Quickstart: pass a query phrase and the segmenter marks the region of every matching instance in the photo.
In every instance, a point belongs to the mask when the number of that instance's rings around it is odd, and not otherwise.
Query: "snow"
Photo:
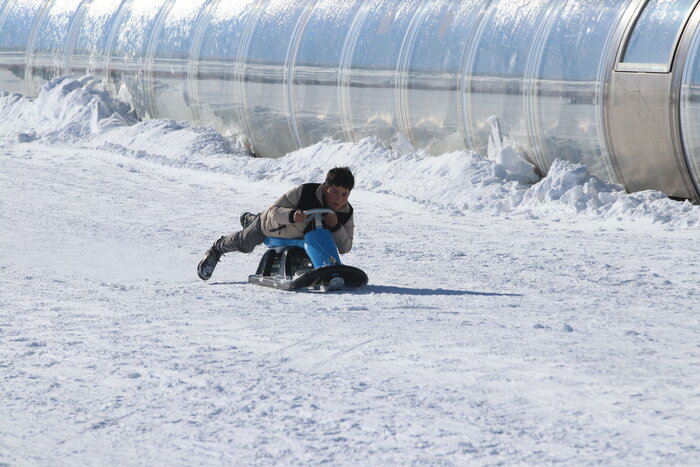
[[[535,182],[511,141],[495,141],[491,156],[459,151],[433,158],[404,145],[390,150],[373,138],[354,143],[324,141],[275,160],[251,158],[212,129],[168,120],[135,121],[124,105],[104,92],[92,77],[57,79],[46,84],[36,99],[3,93],[0,105],[0,465],[306,465],[310,464],[569,465],[694,465],[700,458],[700,360],[698,305],[700,297],[700,207],[653,192],[629,193],[591,176],[583,166],[557,161],[544,179]],[[357,223],[355,246],[342,260],[369,273],[368,287],[340,293],[282,292],[246,284],[262,253],[226,255],[208,283],[197,279],[195,266],[213,240],[236,229],[240,212],[261,210],[295,183],[320,180],[329,167],[349,164],[358,182],[351,196]]]

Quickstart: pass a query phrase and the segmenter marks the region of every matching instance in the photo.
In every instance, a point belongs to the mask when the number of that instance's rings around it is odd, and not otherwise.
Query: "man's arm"
[[[294,216],[296,209],[301,197],[302,186],[299,186],[292,189],[283,195],[270,206],[267,214],[273,222],[279,225],[290,224],[295,222]]]
[[[354,221],[352,216],[344,225],[338,224],[330,228],[330,230],[336,243],[339,253],[343,254],[349,252],[352,248],[354,229]]]

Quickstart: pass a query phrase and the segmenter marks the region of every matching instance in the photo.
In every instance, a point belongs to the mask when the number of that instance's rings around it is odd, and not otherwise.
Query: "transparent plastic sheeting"
[[[700,192],[700,32],[696,31],[690,51],[683,73],[683,83],[681,87],[681,120],[684,148],[687,160],[690,166],[689,170],[695,186]]]
[[[649,0],[639,18],[629,41],[622,61],[634,63],[661,63],[666,64],[671,62],[676,37],[688,11],[693,4],[693,0]]]
[[[413,145],[434,154],[463,149],[485,152],[490,132],[488,117],[497,115],[503,135],[517,142],[544,173],[556,157],[585,164],[595,176],[617,182],[606,141],[603,114],[606,56],[619,46],[611,40],[626,11],[638,0],[76,0],[3,0],[0,7],[0,88],[33,96],[44,81],[66,73],[90,73],[102,78],[116,95],[132,104],[141,117],[170,117],[214,126],[225,135],[244,135],[255,153],[275,157],[328,137],[352,141],[372,134],[389,143],[406,136]],[[683,88],[684,125],[696,183],[700,177],[698,131],[698,72],[696,43]],[[635,37],[629,60],[644,59],[646,45]],[[660,59],[668,61],[668,49],[664,48]],[[650,0],[663,6],[671,0]]]

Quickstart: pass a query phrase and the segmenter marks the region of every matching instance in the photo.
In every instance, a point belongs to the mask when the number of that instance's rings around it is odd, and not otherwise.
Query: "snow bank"
[[[17,94],[10,95],[3,91],[0,95],[0,108],[3,117],[2,134],[6,137],[16,137],[19,142],[24,142],[40,139],[48,143],[68,143],[86,139],[96,134],[102,133],[113,127],[133,125],[137,120],[130,114],[128,105],[113,99],[108,93],[97,88],[95,79],[89,76],[78,79],[61,78],[48,82],[42,86],[39,96],[35,99],[23,97]]]
[[[357,187],[363,190],[390,194],[405,198],[458,215],[467,212],[483,212],[495,215],[517,215],[535,218],[581,215],[599,220],[635,220],[677,227],[700,227],[700,207],[687,202],[678,202],[657,191],[647,191],[628,194],[618,185],[607,183],[591,175],[584,166],[559,160],[555,161],[546,177],[534,184],[523,184],[521,178],[527,175],[527,171],[515,170],[472,152],[459,151],[431,157],[420,151],[403,155],[388,149],[376,138],[367,138],[357,143],[346,143],[327,140],[294,152],[279,160],[262,160],[257,164],[248,164],[242,171],[251,179],[283,181],[294,183],[321,179],[329,166],[349,165],[356,175]]]
[[[124,155],[167,165],[228,173],[254,180],[279,182],[291,184],[321,179],[330,166],[349,165],[356,174],[357,188],[371,192],[391,194],[457,215],[467,212],[483,212],[495,215],[525,216],[535,218],[579,215],[602,220],[633,220],[663,224],[672,227],[700,227],[700,208],[687,202],[675,202],[660,192],[650,191],[627,194],[618,186],[604,182],[591,175],[584,166],[556,160],[546,177],[538,182],[531,165],[519,155],[510,141],[500,139],[497,120],[492,119],[493,138],[490,142],[490,158],[464,150],[433,157],[419,151],[398,151],[387,148],[378,139],[368,138],[356,143],[326,140],[278,159],[260,159],[248,157],[242,145],[232,144],[211,127],[197,127],[167,119],[157,119],[140,122],[131,114],[127,105],[111,97],[92,76],[78,78],[64,77],[46,82],[36,100],[4,92],[0,93],[0,137],[8,144],[24,143],[38,140],[46,144],[69,144],[84,148],[104,149]]]
[[[171,163],[175,161],[185,164],[192,162],[191,158],[215,154],[229,154],[234,152],[227,139],[210,127],[193,127],[185,123],[167,119],[159,119],[140,122],[132,113],[129,105],[114,98],[102,88],[100,81],[90,75],[76,79],[66,75],[43,84],[38,97],[34,99],[0,91],[0,110],[2,125],[0,136],[7,142],[27,142],[39,140],[47,144],[69,144],[84,148],[89,147],[102,148],[138,157],[154,157]],[[244,151],[240,150],[238,155],[244,155]]]

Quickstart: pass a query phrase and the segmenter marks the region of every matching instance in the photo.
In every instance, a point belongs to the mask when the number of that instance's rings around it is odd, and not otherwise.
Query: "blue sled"
[[[264,254],[254,275],[249,276],[250,283],[289,291],[309,287],[318,287],[324,290],[337,290],[344,287],[360,287],[367,284],[369,277],[360,269],[342,264],[336,245],[331,233],[322,227],[321,216],[332,211],[328,209],[313,209],[305,212],[306,216],[313,216],[316,228],[306,233],[303,239],[288,239],[268,237],[264,242],[269,248]]]

